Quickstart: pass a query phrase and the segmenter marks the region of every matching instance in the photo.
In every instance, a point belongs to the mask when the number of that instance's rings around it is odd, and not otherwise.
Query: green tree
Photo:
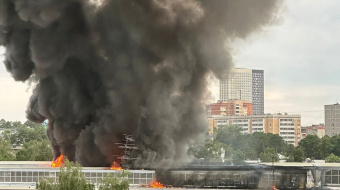
[[[218,126],[213,135],[215,140],[207,140],[205,145],[200,147],[196,146],[190,148],[189,153],[193,155],[197,158],[206,158],[211,160],[215,160],[220,159],[220,152],[219,150],[223,147],[225,150],[225,160],[233,161],[234,163],[238,162],[239,163],[246,159],[256,160],[260,157],[260,153],[264,157],[268,157],[268,150],[274,150],[275,154],[279,153],[283,154],[287,156],[289,151],[290,156],[294,154],[294,146],[288,144],[284,142],[283,138],[276,134],[267,134],[258,132],[254,132],[253,134],[242,135],[242,128],[232,125],[226,126]],[[271,160],[272,158],[268,159]]]
[[[277,154],[277,153],[274,148],[268,148],[270,147],[266,148],[264,152],[260,153],[260,155],[259,156],[261,161],[264,162],[273,162],[271,161],[277,162],[279,159],[278,155]]]
[[[253,134],[248,137],[249,141],[249,144],[254,151],[256,152],[257,156],[259,156],[259,154],[265,151],[265,150],[268,146],[269,142],[268,135],[264,133],[260,132],[254,132]]]
[[[283,154],[283,151],[287,145],[281,136],[278,135],[280,134],[275,134],[269,133],[267,134],[268,138],[268,143],[269,141],[268,147],[270,147],[274,148],[277,153],[279,153]]]
[[[302,162],[306,160],[305,154],[303,149],[299,147],[298,147],[294,149],[293,153],[292,157],[293,156],[294,163],[295,162]]]
[[[0,122],[0,128],[4,128],[9,129],[7,128],[12,128],[12,123],[3,119],[1,119]]]
[[[225,151],[226,149],[226,155],[228,155],[228,153],[232,151],[231,147],[223,143],[217,141],[209,140],[211,139],[207,140],[204,146],[196,147],[192,147],[189,152],[189,153],[193,155],[197,158],[203,158],[207,159],[211,161],[216,161],[221,159],[221,149],[222,147]]]
[[[21,161],[48,161],[52,160],[53,157],[52,152],[50,147],[50,143],[46,140],[39,141],[35,140],[27,142],[25,142],[22,149],[16,152],[16,160]]]
[[[332,136],[331,139],[331,144],[333,145],[331,153],[332,152],[334,155],[339,156],[340,156],[340,135],[334,135],[336,136]]]
[[[339,163],[340,162],[340,158],[332,153],[327,157],[326,157],[325,161],[328,162],[335,163]]]
[[[325,137],[321,138],[319,143],[318,146],[319,153],[320,159],[324,159],[329,155],[330,155],[334,147],[333,143],[332,145],[332,141],[331,137],[327,136],[323,136]]]
[[[238,165],[242,163],[243,160],[244,162],[245,158],[245,152],[238,150],[237,150],[233,152],[232,157],[232,163]]]
[[[283,151],[283,155],[287,156],[288,157],[292,157],[294,155],[294,151],[295,149],[294,145],[290,144],[287,144],[286,142],[285,147]]]
[[[232,125],[224,126],[219,126],[216,131],[216,135],[215,140],[216,141],[226,144],[231,145],[233,149],[238,150],[244,150],[247,145],[247,143],[246,136],[241,133],[242,129],[240,127]]]
[[[42,190],[94,190],[95,188],[94,184],[89,184],[86,180],[85,176],[84,175],[81,171],[81,167],[78,163],[74,164],[66,159],[65,162],[65,166],[61,167],[60,170],[59,177],[57,183],[52,183],[51,181],[45,180],[41,181],[38,185],[37,183],[37,189]]]
[[[37,183],[36,189],[43,190],[95,190],[95,185],[88,183],[84,175],[81,171],[82,167],[77,163],[72,163],[66,159],[65,164],[60,170],[58,181],[54,183],[48,180],[42,180],[38,185]],[[128,173],[126,172],[121,175],[117,176],[108,175],[104,179],[99,187],[99,190],[129,190],[129,183],[127,177]]]
[[[38,141],[42,141],[46,139],[47,139],[47,137],[45,133],[45,127],[41,125],[35,125],[32,127],[26,125],[22,125],[16,128],[17,129],[16,133],[10,136],[11,142],[13,144],[24,144],[25,142],[34,141],[34,140]]]
[[[320,138],[318,136],[314,135],[307,135],[306,137],[299,142],[299,147],[303,149],[307,158],[316,159],[320,159],[321,157],[319,153],[318,147],[320,143]]]
[[[14,154],[12,148],[12,147],[9,141],[5,139],[2,139],[0,142],[0,161],[11,161],[15,160]]]
[[[103,179],[102,183],[99,187],[99,190],[128,190],[129,188],[129,182],[127,178],[128,174],[126,171],[125,173],[123,173],[117,177],[117,176],[108,175]]]

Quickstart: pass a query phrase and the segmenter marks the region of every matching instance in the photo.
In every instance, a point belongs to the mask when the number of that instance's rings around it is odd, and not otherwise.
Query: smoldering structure
[[[133,135],[139,149],[138,158],[134,164],[141,167],[166,167],[187,159],[187,151],[190,145],[197,143],[208,130],[202,106],[206,88],[205,78],[209,72],[219,77],[233,65],[227,42],[237,38],[244,38],[275,20],[279,2],[271,0],[212,0],[104,0],[100,1],[86,0],[0,0],[0,44],[6,47],[6,67],[16,81],[35,81],[36,85],[27,109],[27,119],[36,122],[42,122],[47,119],[48,123],[47,135],[50,140],[55,158],[62,154],[71,160],[80,162],[83,166],[106,166],[111,164],[121,152],[117,145],[125,134]]]

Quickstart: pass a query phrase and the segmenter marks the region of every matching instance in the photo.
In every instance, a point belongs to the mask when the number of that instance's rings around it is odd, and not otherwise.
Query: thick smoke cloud
[[[143,167],[165,167],[186,159],[186,152],[190,145],[196,143],[207,131],[202,102],[206,87],[206,77],[209,72],[219,77],[232,66],[232,58],[227,48],[227,41],[236,38],[244,38],[261,27],[274,21],[280,3],[273,0],[135,0],[104,0],[100,5],[87,0],[0,0],[0,45],[6,46],[5,63],[7,69],[16,81],[37,80],[37,85],[30,100],[27,112],[27,118],[36,122],[41,122],[47,119],[49,124],[47,131],[55,157],[64,154],[71,160],[75,160],[86,166],[106,166],[111,164],[121,152],[116,143],[121,142],[124,134],[133,135],[139,148],[138,157],[134,164]]]

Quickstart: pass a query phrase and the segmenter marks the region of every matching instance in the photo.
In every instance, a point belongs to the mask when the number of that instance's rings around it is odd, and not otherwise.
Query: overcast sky
[[[280,21],[274,25],[266,28],[261,32],[253,35],[250,39],[239,42],[235,45],[234,60],[236,67],[259,69],[263,69],[265,74],[265,113],[270,113],[285,112],[302,115],[302,124],[305,125],[324,123],[324,105],[340,102],[340,36],[340,1],[334,0],[317,1],[305,0],[289,0],[284,3],[285,9],[281,15]],[[218,92],[215,87],[215,94],[218,98]]]
[[[340,65],[338,62],[340,59],[340,1],[336,0],[325,0],[321,1],[313,0],[288,0],[284,4],[285,8],[282,14],[279,22],[272,26],[266,28],[246,40],[235,43],[234,48],[234,56],[235,66],[239,67],[257,69],[263,69],[265,73],[265,113],[271,113],[284,112],[302,114],[302,124],[305,125],[315,124],[324,122],[324,114],[323,110],[325,104],[333,104],[340,101]],[[15,82],[6,71],[4,65],[0,63],[0,119],[25,121],[25,111],[31,92],[27,84],[19,82]],[[218,96],[218,88],[215,86],[214,94],[217,99]],[[0,46],[0,53],[1,54],[5,51]],[[4,58],[0,55],[1,63]]]

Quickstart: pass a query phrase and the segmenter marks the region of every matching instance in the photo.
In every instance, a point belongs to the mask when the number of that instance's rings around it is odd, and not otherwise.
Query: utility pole
[[[273,180],[272,184],[273,182],[272,186],[274,187],[275,185],[275,181],[274,168],[274,157],[275,159],[274,155],[272,158],[272,162],[273,174]]]

